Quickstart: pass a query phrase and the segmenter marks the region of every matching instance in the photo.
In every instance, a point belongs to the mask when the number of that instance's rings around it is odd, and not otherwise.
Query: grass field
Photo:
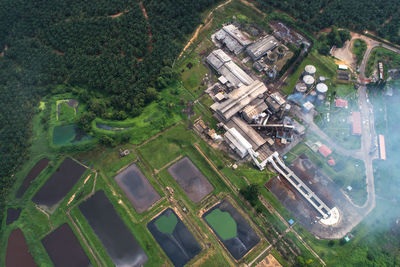
[[[355,39],[353,43],[352,52],[356,57],[357,61],[357,65],[360,64],[366,51],[367,47],[367,45],[365,41],[361,39]]]

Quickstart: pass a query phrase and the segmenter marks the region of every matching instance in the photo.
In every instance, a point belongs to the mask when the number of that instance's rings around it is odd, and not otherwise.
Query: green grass
[[[213,229],[222,239],[227,240],[233,238],[237,236],[237,225],[235,221],[232,217],[228,212],[224,212],[219,209],[215,209],[206,216],[205,219],[210,225]]]
[[[195,140],[191,133],[184,128],[186,127],[182,124],[177,125],[177,126],[170,129],[155,139],[140,147],[138,150],[154,169],[159,169],[166,164],[181,155],[183,149],[187,148],[188,146],[192,146],[192,144]]]
[[[168,234],[172,234],[178,222],[178,220],[176,216],[172,213],[169,216],[165,215],[162,216],[158,218],[155,222],[155,224],[157,228],[160,232]]]
[[[366,51],[367,47],[367,45],[365,41],[361,39],[357,39],[353,41],[352,53],[356,56],[357,62],[357,64],[360,64]]]
[[[168,127],[182,120],[185,116],[181,112],[187,102],[193,100],[193,98],[179,82],[177,82],[159,93],[159,101],[155,101],[145,107],[140,115],[136,117],[130,118],[120,121],[107,120],[99,118],[96,118],[92,123],[93,132],[97,135],[108,135],[115,136],[123,134],[128,134],[130,138],[130,142],[134,144],[139,144],[153,136]],[[112,127],[131,128],[123,131],[110,131],[98,128],[95,123],[101,123]]]
[[[75,112],[75,108],[71,107],[66,103],[64,102],[58,103],[58,101],[57,100],[59,112],[58,119],[60,121],[68,121],[75,118],[76,116]]]

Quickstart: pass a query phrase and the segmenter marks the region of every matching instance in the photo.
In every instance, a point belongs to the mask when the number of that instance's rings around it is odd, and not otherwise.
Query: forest
[[[6,193],[12,182],[12,175],[29,155],[31,120],[38,108],[40,98],[48,94],[61,93],[59,88],[75,92],[80,100],[88,103],[89,111],[97,116],[109,119],[120,119],[140,114],[143,107],[157,97],[158,91],[163,89],[176,77],[171,68],[187,37],[201,21],[200,13],[219,0],[165,0],[161,1],[151,0],[102,0],[94,1],[68,0],[2,0],[0,4],[0,110],[0,210],[1,215]]]
[[[255,0],[262,9],[267,12],[277,9],[288,13],[297,20],[296,24],[312,33],[333,26],[341,27],[356,31],[361,31],[368,30],[395,43],[400,44],[400,37],[399,33],[400,27],[400,1],[396,0],[383,0],[379,1],[363,0],[308,0],[304,1],[292,0],[281,1],[269,0]]]

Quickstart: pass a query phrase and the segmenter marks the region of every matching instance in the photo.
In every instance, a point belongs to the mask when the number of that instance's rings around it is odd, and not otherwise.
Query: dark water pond
[[[58,145],[65,145],[77,143],[88,140],[92,140],[92,137],[88,135],[81,129],[75,125],[73,124],[69,125],[55,126],[53,133],[53,144]]]
[[[21,198],[26,191],[30,185],[31,182],[45,169],[49,162],[50,161],[46,158],[44,158],[35,164],[35,165],[29,172],[27,176],[25,178],[22,184],[19,188],[16,195],[16,198]]]
[[[70,158],[66,158],[41,188],[35,195],[32,199],[33,202],[39,205],[44,205],[50,208],[51,207],[56,204],[64,198],[72,188],[82,175],[85,172],[86,168],[74,161]]]
[[[176,267],[179,267],[183,266],[200,252],[202,249],[192,234],[181,220],[170,207],[168,208],[157,217],[150,222],[147,227],[161,247]]]
[[[140,246],[135,238],[128,228],[119,216],[103,191],[98,191],[86,201],[79,205],[80,210],[99,239],[108,253],[114,263],[118,267],[136,267],[144,265],[147,261],[148,257]]]
[[[243,217],[227,200],[224,200],[203,214],[203,218],[212,229],[231,254],[236,260],[240,259],[257,244],[260,240],[255,231],[251,228],[249,224]],[[231,238],[227,239],[223,239],[218,232],[214,229],[212,223],[211,225],[207,219],[209,214],[218,209],[223,213],[228,212],[230,216],[234,219],[236,223],[237,233],[236,237]],[[221,221],[220,224],[224,224],[224,221]]]
[[[89,259],[69,225],[65,223],[54,231],[41,240],[42,243],[46,250],[54,265],[58,267],[87,267],[92,266]]]
[[[157,201],[161,198],[152,186],[148,180],[140,170],[136,164],[132,164],[116,176],[115,179],[117,183],[124,192],[127,197],[133,205],[138,213],[141,213],[146,210]]]
[[[122,131],[132,128],[130,127],[126,128],[120,127],[115,127],[100,123],[96,123],[96,127],[98,127],[98,128],[110,131]]]
[[[174,164],[168,168],[168,171],[181,187],[192,201],[196,203],[203,199],[206,196],[213,190],[213,187],[206,178],[192,162],[189,158],[185,157]]]
[[[18,220],[19,217],[21,212],[21,208],[13,209],[15,208],[8,208],[7,211],[6,225],[8,225],[14,222],[14,221]]]
[[[36,267],[38,266],[29,252],[25,237],[20,229],[14,229],[11,233],[8,239],[8,242],[6,256],[6,267]]]

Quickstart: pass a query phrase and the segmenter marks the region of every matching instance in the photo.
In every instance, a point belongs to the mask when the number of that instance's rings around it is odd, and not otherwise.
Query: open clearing
[[[203,214],[203,218],[211,228],[220,240],[235,259],[238,260],[240,259],[257,244],[260,240],[255,231],[251,228],[249,224],[243,217],[227,200],[224,200]],[[225,231],[221,231],[222,227],[226,222],[226,216],[218,216],[221,220],[214,220],[215,213],[212,213],[216,210],[220,210],[218,214],[223,214],[228,213],[229,215],[234,221],[236,225],[237,233],[233,238],[225,239],[221,236],[225,236]],[[234,227],[231,227],[230,231],[234,232]],[[228,237],[230,234],[228,232]]]
[[[307,156],[303,154],[294,161],[290,167],[297,176],[330,208],[337,207],[340,213],[340,218],[337,224],[329,227],[325,226],[318,222],[320,215],[312,205],[290,184],[283,178],[277,177],[269,181],[266,186],[292,214],[298,221],[314,235],[321,238],[331,238],[335,236],[344,236],[349,230],[349,225],[356,225],[360,217],[359,210],[352,205],[349,200],[335,183],[314,164]]]
[[[189,158],[185,157],[170,167],[169,166],[168,171],[181,187],[187,195],[193,202],[197,203],[201,200],[211,192],[213,191],[213,187],[206,178],[192,162]]]
[[[14,229],[11,233],[8,239],[8,243],[6,255],[6,267],[37,267],[37,265],[34,261],[28,249],[24,235],[20,229]]]
[[[112,204],[103,191],[98,191],[86,201],[79,205],[80,210],[99,239],[108,253],[114,263],[118,267],[138,267],[144,265],[147,261],[149,259],[133,235],[115,210]]]
[[[16,198],[21,198],[29,187],[31,182],[46,168],[49,162],[50,161],[46,158],[43,158],[35,164],[35,165],[29,172],[25,178],[23,182],[19,188],[16,195]]]
[[[39,205],[43,205],[49,208],[55,205],[65,197],[82,175],[85,172],[86,168],[72,160],[71,158],[66,158],[41,188],[35,195],[32,199],[33,202]]]
[[[133,205],[138,213],[141,213],[145,211],[161,198],[160,196],[155,190],[144,175],[137,166],[136,164],[132,164],[116,176],[115,175],[115,180],[120,187],[122,189],[129,200]]]
[[[67,223],[65,223],[54,231],[41,240],[42,243],[50,257],[55,266],[60,267],[86,267],[91,266],[90,260],[85,253],[78,240],[74,234],[72,230]]]
[[[201,251],[201,247],[182,221],[171,208],[168,208],[148,224],[148,228],[158,243],[176,267],[182,267]]]

